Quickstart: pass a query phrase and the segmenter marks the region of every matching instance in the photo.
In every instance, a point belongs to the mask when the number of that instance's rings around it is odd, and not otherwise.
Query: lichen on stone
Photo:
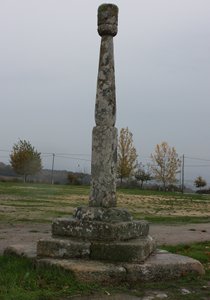
[[[108,9],[112,11],[112,12],[117,14],[118,12],[118,8],[115,4],[107,3],[108,4],[103,4],[98,7],[98,11],[100,14],[100,12],[102,13],[108,10]]]

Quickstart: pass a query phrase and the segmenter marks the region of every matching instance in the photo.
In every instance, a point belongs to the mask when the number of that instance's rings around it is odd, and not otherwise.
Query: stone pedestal
[[[155,243],[152,238],[148,235],[149,231],[149,226],[147,222],[143,221],[132,221],[131,217],[127,211],[118,209],[94,208],[83,207],[77,209],[76,213],[74,218],[64,218],[56,219],[52,225],[52,238],[47,240],[40,240],[37,245],[37,253],[38,257],[71,258],[83,258],[95,260],[99,260],[117,262],[143,262],[155,249]]]

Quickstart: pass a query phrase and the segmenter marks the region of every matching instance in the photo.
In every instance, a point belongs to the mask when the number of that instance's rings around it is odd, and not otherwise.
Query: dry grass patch
[[[138,212],[142,214],[149,215],[159,215],[168,216],[166,215],[175,216],[206,216],[206,217],[210,216],[210,201],[200,201],[189,199],[191,200],[185,199],[179,199],[172,197],[172,198],[165,196],[150,196],[136,195],[132,195],[118,194],[118,203],[120,207],[125,207],[134,213]]]
[[[10,221],[14,222],[23,221],[29,221],[33,220],[34,222],[43,221],[50,221],[55,217],[71,215],[76,207],[88,205],[89,191],[89,187],[67,186],[37,185],[32,185],[4,184],[0,183],[0,222],[6,222]],[[117,193],[118,202],[118,206],[126,208],[138,218],[173,217],[178,218],[191,216],[196,218],[203,217],[210,217],[210,197],[198,195],[191,195],[193,196],[174,194],[170,195],[151,192],[150,194],[143,191],[130,189],[131,190],[122,191]]]

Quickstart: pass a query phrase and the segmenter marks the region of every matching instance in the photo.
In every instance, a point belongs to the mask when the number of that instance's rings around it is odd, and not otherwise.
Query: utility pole
[[[185,158],[183,153],[182,162],[182,193],[184,193],[184,160]]]
[[[53,153],[52,156],[52,164],[51,177],[51,183],[53,186],[54,182],[54,167],[55,153]]]

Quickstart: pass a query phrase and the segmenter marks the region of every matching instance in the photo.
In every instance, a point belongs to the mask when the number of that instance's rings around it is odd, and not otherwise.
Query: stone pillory
[[[93,128],[92,137],[92,161],[91,166],[92,182],[89,202],[89,206],[100,207],[112,207],[116,206],[116,175],[117,153],[117,130],[114,126],[116,121],[116,106],[115,83],[114,57],[113,48],[113,36],[117,35],[118,13],[118,7],[112,4],[108,4],[104,5],[101,5],[98,10],[98,32],[101,37],[101,42],[98,74],[95,113],[95,117],[96,127]]]
[[[115,128],[116,114],[115,77],[114,62],[113,37],[117,34],[118,16],[118,9],[116,5],[110,4],[103,4],[98,9],[98,32],[101,37],[100,55],[98,72],[95,111],[95,121],[96,125],[93,129],[92,134],[92,149],[91,170],[92,178],[89,205],[77,208],[72,218],[62,218],[54,220],[52,226],[52,238],[39,241],[37,245],[37,253],[40,263],[48,263],[57,264],[74,271],[77,265],[83,278],[88,281],[98,281],[113,282],[114,271],[117,274],[115,278],[119,283],[122,279],[122,272],[125,279],[132,281],[138,280],[142,281],[152,274],[151,278],[155,277],[155,271],[156,268],[164,279],[168,277],[170,271],[168,267],[163,267],[164,256],[160,260],[160,256],[149,255],[155,251],[156,247],[154,240],[149,235],[149,224],[145,221],[134,221],[130,213],[125,209],[117,208],[116,193],[117,136],[117,129]],[[185,264],[177,265],[178,274],[183,274],[183,269],[186,269]],[[102,271],[106,270],[104,275],[97,276],[99,267],[102,266]],[[107,262],[103,265],[101,261]],[[147,257],[149,262],[146,264]],[[194,266],[189,269],[193,270]],[[201,268],[197,264],[196,267]]]
[[[148,236],[149,230],[149,224],[145,221],[134,221],[130,213],[125,209],[120,209],[116,207],[116,175],[117,153],[117,129],[115,128],[116,112],[115,79],[113,41],[113,37],[117,34],[118,14],[118,9],[116,5],[110,4],[104,4],[99,7],[98,12],[98,32],[101,37],[101,42],[97,84],[97,88],[95,110],[95,119],[96,125],[93,129],[92,136],[92,151],[91,170],[92,178],[90,195],[89,200],[89,206],[76,208],[73,218],[68,218],[56,219],[52,225],[52,234],[56,241],[53,247],[53,240],[47,241],[40,241],[38,244],[38,256],[49,256],[49,246],[54,249],[51,253],[52,256],[66,258],[74,256],[75,247],[78,247],[77,257],[83,258],[83,254],[93,260],[134,261],[143,262],[155,248],[155,244],[151,237]],[[68,239],[68,243],[63,241],[59,242],[59,237]]]

